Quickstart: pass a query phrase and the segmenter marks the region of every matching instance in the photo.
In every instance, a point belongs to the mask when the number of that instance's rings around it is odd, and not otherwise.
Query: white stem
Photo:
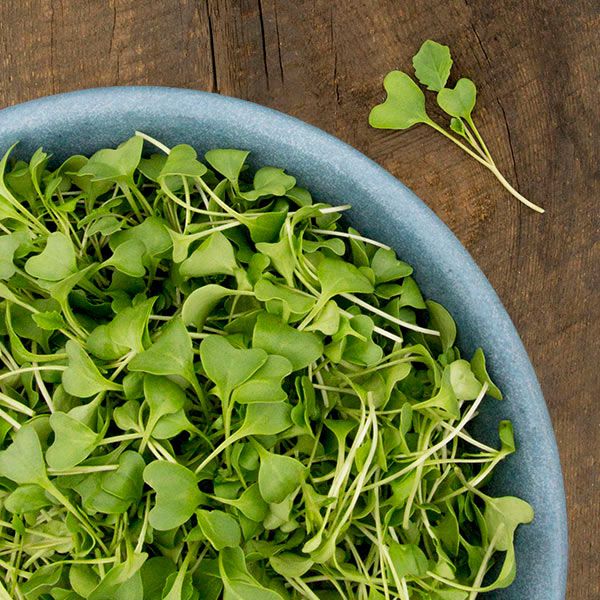
[[[25,373],[40,371],[63,371],[67,369],[67,367],[62,365],[46,365],[42,366],[30,367],[25,367],[12,371],[10,371],[0,374],[0,380],[6,379],[16,375],[19,375]]]
[[[389,246],[375,240],[359,235],[341,231],[335,231],[319,229],[310,229],[310,232],[333,236],[347,238],[356,240],[364,242],[387,250],[392,250]]]
[[[437,452],[455,438],[466,425],[473,417],[479,405],[483,399],[488,388],[488,384],[484,383],[480,393],[460,422],[452,431],[451,433],[424,453],[415,461],[399,471],[381,480],[376,484],[372,484],[363,488],[367,491],[377,486],[388,484],[415,469],[425,462],[429,457]]]
[[[29,407],[0,392],[0,402],[4,403],[7,407],[20,413],[32,417],[35,415],[35,412]]]
[[[441,336],[438,331],[412,324],[397,318],[373,306],[359,298],[353,294],[340,294],[341,296],[379,316],[405,328],[426,334],[437,336]]]
[[[378,326],[374,326],[373,331],[386,338],[398,343],[403,344],[403,338],[399,336],[389,332]],[[340,313],[350,319],[356,315],[354,315],[340,308]]]
[[[139,131],[135,131],[135,135],[147,141],[155,146],[161,150],[166,154],[169,155],[171,151],[171,149],[165,145],[149,135]]]
[[[4,420],[12,426],[15,430],[19,430],[21,428],[21,424],[14,419],[7,413],[4,410],[0,409],[0,418],[4,419]]]
[[[497,541],[501,533],[503,533],[505,527],[502,522],[498,527],[486,551],[473,584],[473,589],[469,596],[469,600],[475,600],[480,590],[484,577],[486,573],[488,564],[494,552]]]

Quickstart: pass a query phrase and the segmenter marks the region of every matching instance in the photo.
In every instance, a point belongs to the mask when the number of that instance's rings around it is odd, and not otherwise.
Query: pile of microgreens
[[[453,62],[449,48],[431,40],[426,40],[412,60],[417,80],[428,90],[436,93],[437,105],[450,117],[449,130],[440,125],[429,116],[426,109],[424,92],[407,73],[395,70],[388,73],[383,81],[387,96],[385,102],[372,108],[369,117],[369,123],[373,128],[390,129],[407,129],[419,123],[428,125],[451,141],[494,174],[497,179],[507,191],[525,205],[537,212],[544,213],[544,209],[528,200],[511,185],[499,170],[473,120],[472,114],[476,101],[476,86],[469,78],[462,78],[457,81],[454,88],[446,87]]]
[[[341,226],[340,216],[350,207],[314,203],[309,192],[279,168],[263,167],[252,175],[246,168],[247,151],[211,149],[200,162],[191,146],[168,147],[139,133],[115,149],[102,149],[90,158],[72,156],[55,169],[40,148],[29,161],[0,162],[0,464],[0,599],[178,600],[387,599],[472,600],[480,592],[510,585],[515,575],[514,531],[534,516],[528,503],[514,497],[492,498],[481,490],[496,465],[515,450],[510,422],[500,423],[498,449],[474,439],[467,430],[486,396],[502,398],[487,373],[481,350],[467,362],[455,346],[456,325],[443,306],[423,299],[410,269],[390,248]],[[142,159],[144,139],[161,151]]]

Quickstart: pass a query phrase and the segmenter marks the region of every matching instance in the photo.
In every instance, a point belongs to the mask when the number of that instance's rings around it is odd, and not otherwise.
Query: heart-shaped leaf
[[[61,232],[54,232],[48,236],[45,249],[39,254],[28,259],[24,267],[27,273],[32,276],[47,281],[60,281],[77,272],[76,256],[71,240]]]
[[[268,503],[280,503],[288,496],[298,489],[304,479],[306,468],[297,460],[287,456],[272,453],[259,448],[260,464],[258,479],[258,484],[262,498]]]
[[[29,237],[22,231],[17,231],[7,235],[0,236],[0,280],[8,280],[16,273],[16,267],[13,261],[19,247],[27,243]]]
[[[246,216],[240,219],[249,231],[252,241],[256,243],[271,242],[279,238],[281,230],[287,215],[287,210],[281,210],[279,211],[267,212],[251,216]]]
[[[144,257],[146,253],[146,247],[140,240],[134,239],[129,239],[118,246],[114,251],[112,256],[102,264],[113,267],[126,275],[136,278],[143,277],[146,272],[144,264]]]
[[[275,435],[284,431],[292,426],[290,405],[284,402],[278,402],[276,403],[252,403],[248,405],[243,424],[235,433],[231,438],[238,439],[253,435]]]
[[[45,489],[49,484],[41,445],[35,428],[31,422],[21,427],[16,433],[13,440],[6,450],[0,452],[0,475],[20,485],[31,484],[36,484]]]
[[[235,349],[225,337],[215,335],[208,337],[202,341],[200,348],[200,355],[203,367],[208,377],[215,383],[219,397],[226,402],[235,388],[245,382],[266,362],[268,357],[266,351],[259,349]]]
[[[126,451],[119,457],[117,470],[99,474],[98,486],[94,493],[87,499],[86,504],[91,509],[106,514],[121,514],[127,511],[130,506],[138,503],[141,497],[143,489],[143,473],[145,466],[144,460],[138,452]]]
[[[247,200],[255,200],[264,196],[283,196],[296,185],[296,178],[286,174],[283,169],[267,166],[259,169],[255,174],[253,183],[254,189],[240,195]]]
[[[496,498],[485,497],[484,517],[490,538],[496,538],[496,548],[501,551],[508,551],[511,546],[512,548],[514,533],[518,525],[530,523],[533,520],[534,514],[532,507],[525,501],[519,498],[507,496]]]
[[[174,375],[179,376],[192,385],[196,391],[201,393],[198,384],[193,364],[194,357],[191,338],[180,317],[176,317],[163,326],[160,334],[148,349],[134,357],[129,364],[129,371],[139,371],[156,375]]]
[[[430,121],[426,112],[424,94],[414,81],[406,73],[399,71],[392,71],[384,78],[384,85],[387,95],[385,102],[374,107],[371,111],[369,117],[369,123],[373,128],[392,129],[406,129],[418,123],[426,123]]]
[[[262,242],[256,244],[257,250],[263,254],[268,256],[273,266],[285,280],[288,286],[293,287],[294,283],[294,256],[288,239],[284,236],[280,241],[272,243]]]
[[[283,600],[283,596],[276,592],[263,587],[250,573],[247,568],[243,549],[239,548],[224,548],[219,554],[218,562],[219,566],[219,571],[224,587],[224,600]]]
[[[221,301],[232,294],[232,290],[216,284],[209,284],[196,288],[185,300],[182,309],[182,316],[183,322],[187,325],[193,325],[201,331],[208,316]]]
[[[207,167],[197,160],[197,152],[190,146],[183,143],[172,148],[165,161],[157,178],[159,181],[164,178],[175,175],[191,177],[202,177],[207,171]]]
[[[141,302],[132,307],[128,307],[119,312],[109,324],[99,326],[90,333],[87,343],[87,348],[94,355],[105,360],[114,360],[120,358],[130,351],[138,353],[144,351],[144,345],[148,340],[148,322],[156,297]]]
[[[237,186],[239,175],[249,154],[249,151],[244,151],[232,149],[216,149],[208,151],[205,155],[205,159],[211,166],[211,167],[226,177],[232,183]]]
[[[470,79],[462,78],[456,84],[455,88],[444,88],[440,90],[437,96],[438,105],[450,116],[457,118],[469,119],[476,102],[476,88],[474,83]]]
[[[63,372],[62,381],[64,389],[70,394],[77,397],[84,398],[92,396],[103,391],[117,391],[122,389],[120,385],[113,382],[102,376],[95,364],[78,342],[73,340],[69,340],[66,345],[66,351],[68,359],[68,364],[67,369]]]
[[[54,469],[64,470],[72,468],[87,458],[93,451],[99,443],[101,436],[86,425],[68,414],[57,411],[50,416],[50,423],[55,435],[54,441],[46,453],[46,459],[49,466]]]
[[[376,252],[371,261],[371,267],[374,271],[377,284],[383,283],[406,277],[412,274],[413,270],[408,264],[398,260],[394,251],[390,249],[379,248]]]
[[[219,274],[228,275],[233,275],[237,266],[232,243],[219,231],[212,234],[185,260],[180,264],[179,271],[184,280],[194,277],[202,277]]]
[[[328,258],[324,258],[320,263],[317,269],[317,274],[321,287],[321,304],[337,295],[344,293],[370,293],[374,290],[373,285],[365,275],[356,267],[350,263],[338,259]]]
[[[143,475],[144,480],[156,493],[156,502],[149,514],[150,525],[158,531],[165,531],[177,528],[189,520],[201,502],[202,496],[198,488],[196,477],[192,471],[180,465],[163,461],[155,461],[146,466]]]
[[[143,144],[143,139],[138,136],[134,136],[120,145],[115,149],[102,149],[95,153],[79,171],[77,175],[81,177],[86,176],[91,176],[94,181],[131,182],[136,168],[140,162]]]
[[[112,250],[116,251],[119,246],[131,240],[136,240],[144,245],[145,250],[144,257],[144,264],[149,267],[156,260],[163,256],[166,256],[173,244],[169,231],[164,220],[155,216],[147,217],[141,224],[129,228],[120,230],[111,235],[109,239],[109,244]]]
[[[269,508],[261,496],[258,484],[255,483],[246,489],[239,498],[231,499],[219,497],[217,501],[234,507],[242,513],[247,518],[259,523],[263,521],[269,512]]]
[[[214,509],[210,510],[198,510],[196,514],[198,525],[206,539],[208,539],[214,548],[218,551],[228,547],[234,548],[239,546],[241,542],[241,530],[238,522],[233,516],[223,511]]]
[[[460,359],[451,363],[448,368],[450,369],[450,382],[456,396],[459,401],[470,400],[474,400],[479,394],[482,388],[482,384],[478,380],[473,373],[469,364],[466,360]]]
[[[270,354],[278,354],[288,359],[292,365],[294,371],[303,369],[316,360],[323,352],[323,344],[317,335],[311,332],[300,331],[288,325],[275,316],[264,312],[258,315],[253,337],[253,347],[261,348]]]
[[[355,336],[350,336],[346,338],[346,343],[343,352],[343,358],[354,364],[367,367],[372,366],[380,362],[383,356],[383,351],[381,347],[373,341],[372,337],[374,326],[373,320],[369,317],[365,315],[357,315],[350,320],[350,325],[362,338]]]
[[[147,422],[145,435],[148,437],[153,435],[155,428],[165,416],[174,414],[182,410],[186,402],[186,397],[185,393],[178,385],[167,378],[153,375],[146,375],[144,378],[144,391],[145,401],[149,409],[149,414]]]
[[[243,383],[233,391],[232,398],[235,402],[246,404],[257,402],[279,402],[284,401],[287,397],[281,386],[282,380],[292,372],[293,367],[289,360],[282,356],[274,355],[269,355],[264,363]]]
[[[273,300],[280,300],[285,306],[286,312],[296,315],[304,315],[309,312],[316,302],[316,299],[299,291],[276,283],[268,279],[263,278],[258,280],[254,288],[256,298],[262,302],[267,302]]]

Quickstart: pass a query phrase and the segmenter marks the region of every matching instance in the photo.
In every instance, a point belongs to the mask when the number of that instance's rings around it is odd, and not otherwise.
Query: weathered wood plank
[[[0,10],[0,107],[48,94],[101,85],[155,84],[198,88],[246,98],[286,111],[325,129],[358,147],[412,187],[454,230],[489,277],[515,321],[534,362],[552,414],[564,466],[570,514],[571,568],[568,598],[581,600],[599,596],[600,513],[597,498],[600,445],[598,391],[599,249],[597,199],[600,193],[597,157],[599,126],[597,103],[600,10],[593,0],[566,2],[443,0],[411,3],[394,0],[113,0],[2,0]],[[479,102],[476,118],[501,168],[523,193],[549,210],[541,217],[519,206],[485,171],[425,126],[401,133],[375,132],[365,125],[369,108],[383,97],[381,79],[392,68],[410,69],[410,57],[428,36],[449,44],[454,52],[456,76],[468,76],[478,84]]]

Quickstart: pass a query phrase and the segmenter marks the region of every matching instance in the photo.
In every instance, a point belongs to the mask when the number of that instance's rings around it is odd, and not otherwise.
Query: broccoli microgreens
[[[0,167],[0,568],[0,598],[23,600],[296,600],[301,598],[363,600],[473,600],[480,592],[509,586],[515,575],[514,531],[534,517],[530,506],[520,498],[488,496],[483,487],[495,467],[516,449],[510,422],[500,422],[498,449],[476,439],[467,431],[487,397],[502,398],[489,376],[481,349],[466,361],[455,345],[457,330],[451,315],[438,303],[423,298],[410,267],[384,244],[360,235],[341,219],[350,206],[319,203],[283,169],[267,166],[252,172],[246,166],[248,151],[212,149],[201,160],[188,144],[170,148],[142,133],[113,149],[102,149],[91,157],[73,156],[56,167],[40,148],[28,162],[2,160]],[[142,156],[147,141],[155,153]]]

